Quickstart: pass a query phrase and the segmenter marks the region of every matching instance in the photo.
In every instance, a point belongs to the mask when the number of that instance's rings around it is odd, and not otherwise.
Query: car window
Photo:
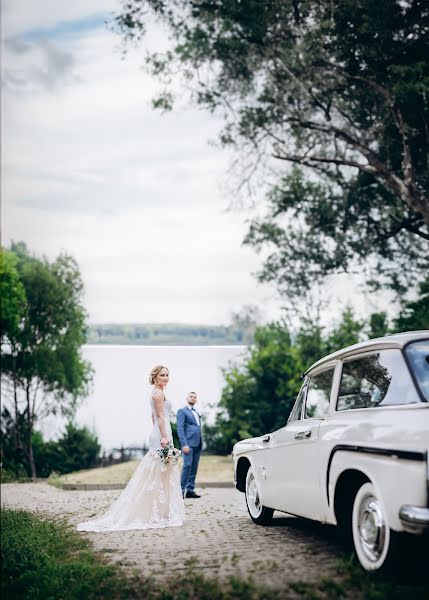
[[[429,401],[429,340],[422,340],[417,342],[411,343],[406,346],[405,351],[418,385],[424,397]]]
[[[300,420],[302,415],[302,408],[307,388],[307,382],[305,382],[301,388],[296,400],[293,408],[289,417],[288,422]]]
[[[324,418],[329,412],[329,406],[331,389],[334,371],[334,369],[330,369],[314,376],[310,377],[306,403],[305,418]]]
[[[400,350],[392,350],[381,351],[367,356],[345,361],[343,365],[337,405],[337,411],[383,406],[416,403],[418,399],[409,371]]]

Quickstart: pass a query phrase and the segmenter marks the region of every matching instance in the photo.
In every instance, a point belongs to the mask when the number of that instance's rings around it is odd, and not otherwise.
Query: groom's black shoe
[[[197,494],[193,491],[189,491],[189,490],[185,492],[185,498],[200,498],[201,496]]]

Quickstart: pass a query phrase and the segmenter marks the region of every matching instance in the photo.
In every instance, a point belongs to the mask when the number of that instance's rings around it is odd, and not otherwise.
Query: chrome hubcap
[[[247,478],[246,493],[246,497],[249,510],[252,516],[256,518],[261,514],[262,506],[260,502],[259,496],[256,484],[252,471]]]
[[[359,512],[358,524],[361,546],[363,551],[369,560],[374,562],[379,559],[383,551],[385,545],[386,531],[386,525],[381,506],[378,500],[375,497],[371,496],[364,499],[360,507]]]

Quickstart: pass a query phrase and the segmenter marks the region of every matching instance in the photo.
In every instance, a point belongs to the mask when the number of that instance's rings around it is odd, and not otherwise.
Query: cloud
[[[23,239],[34,252],[54,258],[62,249],[73,254],[81,267],[86,289],[85,301],[92,321],[181,321],[218,323],[227,322],[232,309],[253,299],[265,302],[272,292],[260,289],[250,273],[256,269],[259,260],[252,251],[240,245],[245,229],[242,215],[225,214],[224,210],[229,202],[220,191],[226,173],[227,159],[224,153],[206,142],[218,132],[219,122],[202,112],[188,109],[161,116],[150,108],[150,100],[156,90],[156,83],[142,72],[139,51],[129,53],[124,61],[117,49],[117,37],[108,29],[94,29],[48,41],[48,48],[39,41],[16,39],[8,46],[7,67],[16,78],[31,79],[34,93],[22,86],[19,92],[10,86],[3,91],[3,155],[4,241]],[[38,79],[41,70],[54,80],[50,86]],[[65,61],[52,59],[52,50]],[[21,74],[29,64],[33,70]]]
[[[30,36],[37,34],[51,37],[57,33],[63,35],[68,31],[86,30],[89,24],[93,27],[100,25],[104,17],[119,10],[121,4],[119,0],[79,0],[73,0],[73,2],[59,2],[57,0],[8,0],[2,0],[2,20],[3,38],[24,35]]]
[[[72,84],[78,80],[74,72],[74,66],[75,62],[71,53],[63,51],[55,44],[45,39],[30,41],[14,38],[5,41],[4,48],[6,65],[3,76],[3,85],[9,91],[23,93],[35,93],[46,90],[51,91],[68,84]]]

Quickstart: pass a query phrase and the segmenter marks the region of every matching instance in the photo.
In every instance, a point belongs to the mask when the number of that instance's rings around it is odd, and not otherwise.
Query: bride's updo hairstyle
[[[158,365],[154,367],[153,367],[150,373],[149,378],[149,384],[154,385],[158,376],[162,369],[166,368],[168,372],[168,368],[163,365]]]

